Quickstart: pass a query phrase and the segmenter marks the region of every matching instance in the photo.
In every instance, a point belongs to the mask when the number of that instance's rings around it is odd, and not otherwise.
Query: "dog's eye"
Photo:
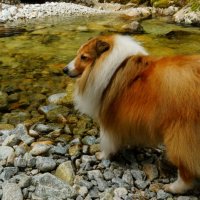
[[[88,57],[84,55],[81,55],[81,60],[85,61],[85,59],[86,61]]]

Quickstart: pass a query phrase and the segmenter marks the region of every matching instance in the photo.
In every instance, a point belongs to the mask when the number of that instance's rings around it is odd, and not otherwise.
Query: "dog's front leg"
[[[119,148],[119,144],[117,142],[116,138],[114,138],[112,134],[108,132],[104,129],[101,126],[100,131],[100,137],[101,143],[100,141],[101,151],[101,158],[104,159],[102,158],[107,159],[111,157],[109,156],[111,156],[117,153],[117,152]]]

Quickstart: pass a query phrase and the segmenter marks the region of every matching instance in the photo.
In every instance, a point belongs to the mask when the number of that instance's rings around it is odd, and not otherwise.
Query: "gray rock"
[[[60,199],[66,199],[73,198],[77,195],[74,189],[69,185],[63,181],[57,178],[51,174],[49,173],[44,173],[46,174],[37,175],[33,178],[33,182],[36,186],[34,194],[39,197],[45,199],[45,198]]]
[[[100,194],[100,199],[103,200],[113,200],[113,189],[111,188],[107,188],[106,191]]]
[[[51,147],[50,145],[38,143],[34,145],[30,152],[31,154],[35,156],[43,154],[48,152]]]
[[[3,190],[1,188],[0,190],[0,199],[2,199],[3,194]]]
[[[13,146],[18,144],[20,140],[19,139],[17,135],[13,134],[14,135],[11,135],[7,137],[5,137],[7,138],[3,141],[2,146],[9,146],[13,147]]]
[[[25,174],[26,173],[22,173],[20,174],[15,176],[11,179],[14,179],[16,183],[19,183],[17,184],[21,187],[19,188],[26,188],[30,186],[31,182],[31,177]]]
[[[0,146],[0,161],[6,160],[4,161],[7,162],[8,162],[13,159],[13,161],[15,156],[13,148],[6,146]]]
[[[28,132],[24,124],[18,124],[16,128],[14,129],[12,133],[17,135],[19,139],[28,145],[29,145],[33,142],[34,142],[35,139],[32,137],[28,135]]]
[[[97,178],[96,180],[99,192],[100,191],[101,192],[105,191],[108,186],[107,182],[102,178]]]
[[[163,200],[171,196],[171,194],[164,192],[166,191],[160,190],[157,192],[157,199],[159,200]]]
[[[135,181],[135,184],[138,189],[145,189],[150,183],[151,182],[147,181],[140,180],[139,179]]]
[[[114,178],[114,173],[109,169],[107,170],[105,170],[103,174],[103,175],[105,179],[106,180],[110,180]]]
[[[131,170],[131,173],[134,179],[137,180],[144,180],[146,176],[144,172],[140,170],[134,169],[135,170]]]
[[[78,184],[81,186],[87,187],[88,190],[92,188],[93,186],[94,185],[90,182],[85,180],[80,180]]]
[[[23,157],[26,161],[27,166],[32,168],[35,167],[36,163],[36,158],[32,156],[28,151],[27,153],[25,153]]]
[[[0,175],[0,179],[5,180],[3,181],[8,180],[18,172],[18,168],[16,167],[5,167],[3,171]]]
[[[58,94],[54,94],[50,96],[49,96],[47,100],[49,104],[50,103],[51,105],[51,103],[54,104],[61,104],[62,103],[62,99],[68,94],[64,93],[56,93]]]
[[[22,192],[20,188],[17,184],[13,183],[7,183],[3,185],[3,195],[2,200],[14,200],[12,199],[19,200],[23,200],[23,197]]]
[[[122,197],[122,198],[126,196],[128,193],[127,189],[122,187],[118,188],[117,187],[114,191],[114,195],[117,197]]]
[[[45,134],[50,133],[48,132],[55,130],[53,129],[52,128],[52,127],[48,125],[42,124],[37,124],[34,129],[35,131]]]
[[[135,21],[132,22],[128,24],[123,25],[122,28],[122,32],[131,33],[140,33],[144,32],[144,30],[142,26],[141,26],[139,22]]]
[[[22,156],[26,153],[26,149],[25,145],[21,145],[19,146],[14,146],[15,151],[15,155],[18,156]]]
[[[56,163],[52,158],[48,157],[40,157],[40,156],[36,158],[36,166],[40,171],[44,172],[53,171],[51,170],[55,169],[56,165]]]
[[[97,187],[93,187],[89,192],[89,196],[93,199],[99,198],[99,192]]]
[[[50,147],[52,148],[49,150],[49,153],[54,154],[65,155],[66,154],[69,147],[70,146],[64,145],[66,146],[62,146],[62,145],[58,143],[57,146]]]
[[[15,158],[14,162],[14,166],[17,167],[25,168],[27,164],[26,160],[25,159],[21,157],[16,157],[18,158]]]
[[[123,175],[122,178],[122,180],[126,183],[130,185],[134,185],[132,184],[134,183],[132,175],[130,170],[126,170]]]
[[[117,177],[116,177],[112,179],[112,183],[116,184],[116,187],[124,187],[125,183],[124,182],[121,178]]]
[[[91,170],[93,171],[88,171],[88,174],[87,172],[89,180],[95,180],[99,178],[103,178],[103,176],[100,170]]]
[[[93,136],[86,136],[82,139],[82,143],[86,145],[90,145],[89,146],[93,144],[95,144],[96,140],[97,139]]]

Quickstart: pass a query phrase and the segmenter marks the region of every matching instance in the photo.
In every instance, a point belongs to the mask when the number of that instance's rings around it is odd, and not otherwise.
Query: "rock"
[[[50,145],[43,144],[39,143],[35,143],[31,151],[30,152],[31,154],[35,156],[47,153],[51,147]]]
[[[91,145],[95,144],[96,140],[97,139],[93,136],[86,136],[82,139],[82,143],[86,145]]]
[[[49,102],[47,103],[58,104],[56,105],[62,104],[63,98],[66,98],[66,95],[68,94],[64,93],[57,93],[59,94],[54,94],[48,97],[47,101]]]
[[[8,97],[7,93],[5,93],[1,91],[0,92],[0,111],[5,110],[8,108]]]
[[[129,33],[143,33],[144,32],[143,28],[139,22],[135,21],[132,22],[128,24],[123,25],[122,28],[122,32]]]
[[[32,137],[28,135],[28,132],[26,128],[23,124],[18,124],[16,128],[12,131],[12,134],[16,134],[18,138],[26,144],[28,145],[32,143],[32,141],[33,143],[35,139]]]
[[[37,124],[34,129],[35,131],[45,134],[50,133],[48,132],[55,130],[53,128],[48,125],[42,124]]]
[[[19,144],[19,140],[20,141],[17,135],[13,134],[14,135],[11,135],[7,137],[6,138],[2,144],[2,146],[9,146],[13,147],[15,145]]]
[[[36,175],[33,179],[33,181],[36,186],[34,194],[39,197],[43,199],[49,198],[56,199],[70,199],[70,198],[74,199],[77,194],[73,188],[65,182],[57,178],[51,174],[49,173],[44,173],[46,174]]]
[[[198,200],[198,198],[193,196],[181,196],[177,197],[177,200]]]
[[[77,145],[74,145],[70,147],[69,148],[69,155],[72,156],[76,156],[80,155],[81,146],[79,144],[75,144]]]
[[[108,188],[110,189],[106,189],[106,191],[100,194],[100,199],[103,200],[113,200],[113,189]]]
[[[72,162],[70,161],[66,161],[68,162],[65,162],[59,165],[56,170],[55,175],[57,177],[61,179],[70,185],[73,185],[74,180],[75,176],[75,174],[74,170],[72,166]]]
[[[171,0],[173,1],[165,0],[151,0],[151,4],[155,7],[164,8],[166,8],[172,5],[180,5],[178,0]]]
[[[7,113],[3,115],[2,120],[3,123],[6,123],[14,125],[25,122],[26,120],[30,119],[31,115],[30,117],[30,113],[26,112],[20,112],[14,111],[16,112]]]
[[[57,145],[58,146],[55,146],[51,147],[50,151],[48,151],[52,154],[66,155],[64,154],[66,154],[69,147],[70,146],[64,145],[66,146],[62,146],[59,142]]]
[[[40,171],[44,172],[53,171],[51,170],[55,169],[56,165],[56,163],[52,158],[48,157],[42,157],[38,156],[36,159],[36,166]]]
[[[156,166],[157,165],[149,164],[144,164],[143,167],[143,169],[147,177],[147,179],[151,181],[157,178],[158,176],[158,170]]]
[[[88,191],[87,187],[83,187],[85,186],[81,187],[80,187],[78,191],[79,194],[83,197],[85,197],[87,195]]]
[[[35,168],[36,162],[36,158],[32,156],[28,151],[27,153],[25,153],[23,157],[26,161],[27,167],[33,168],[34,166]]]
[[[159,200],[163,200],[169,197],[171,197],[171,194],[167,193],[162,190],[159,190],[157,193],[157,199]]]
[[[16,167],[5,167],[3,171],[0,175],[0,179],[5,180],[3,181],[8,180],[12,177],[18,172],[18,168]]]
[[[115,196],[120,198],[121,196],[122,198],[128,194],[128,192],[126,188],[120,187],[122,188],[117,188],[114,190],[114,194]]]
[[[16,183],[19,183],[17,184],[21,187],[19,188],[26,188],[30,186],[31,182],[31,177],[26,175],[25,173],[21,173],[21,174],[15,176],[11,179],[14,179]]]
[[[5,162],[6,163],[7,163],[13,160],[14,162],[14,158],[15,156],[13,148],[6,146],[0,146],[0,162],[4,160]]]
[[[126,170],[123,175],[122,178],[122,180],[126,183],[130,185],[133,185],[134,181],[133,180],[132,175],[130,170]]]
[[[92,155],[98,152],[100,152],[100,144],[94,144],[90,146],[89,149],[90,154],[92,154]]]
[[[174,17],[175,22],[178,23],[188,25],[199,25],[200,23],[200,11],[197,10],[195,11],[194,12],[190,6],[186,6],[184,7],[177,12],[176,13],[173,17]]]
[[[108,186],[107,182],[102,178],[97,178],[95,179],[97,182],[97,186],[99,191],[101,192],[105,191]]]
[[[27,164],[26,160],[25,159],[21,157],[16,157],[18,158],[15,158],[14,162],[14,166],[17,167],[25,168]]]
[[[99,178],[103,178],[103,176],[100,170],[91,170],[93,171],[89,171],[87,172],[89,180],[95,180]]]
[[[144,172],[140,170],[134,169],[135,170],[131,170],[132,175],[135,180],[144,180],[146,176]]]
[[[14,200],[12,199],[19,200],[23,200],[23,197],[22,192],[20,188],[17,184],[13,183],[7,183],[3,185],[3,195],[2,200]]]
[[[142,189],[142,190],[146,188],[150,183],[151,182],[147,181],[140,180],[139,179],[135,181],[135,184],[138,189]]]
[[[114,173],[109,169],[108,169],[104,171],[103,175],[106,181],[107,180],[112,180],[114,177]]]

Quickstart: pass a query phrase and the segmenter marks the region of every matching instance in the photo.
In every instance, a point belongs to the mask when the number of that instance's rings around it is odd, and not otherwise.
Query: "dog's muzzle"
[[[63,72],[68,75],[69,74],[69,70],[67,65],[66,67],[63,68]]]

